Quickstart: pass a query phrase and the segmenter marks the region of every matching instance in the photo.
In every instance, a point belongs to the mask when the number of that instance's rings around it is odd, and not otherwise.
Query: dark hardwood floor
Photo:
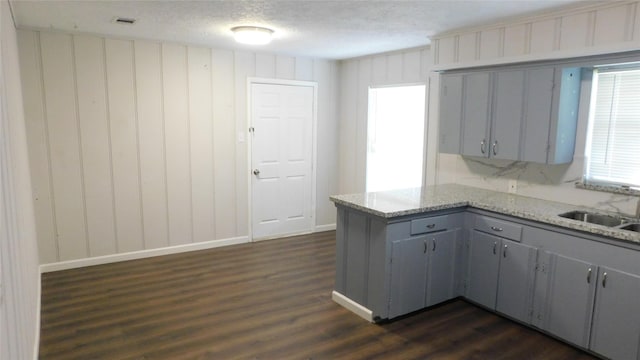
[[[40,359],[514,359],[592,359],[589,355],[544,335],[462,301],[458,300],[382,325],[370,324],[332,302],[330,295],[334,281],[335,231],[317,234],[227,247],[43,274]]]

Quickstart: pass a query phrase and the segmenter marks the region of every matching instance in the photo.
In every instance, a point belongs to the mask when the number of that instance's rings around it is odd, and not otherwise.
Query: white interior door
[[[254,239],[262,239],[302,233],[311,232],[313,224],[312,204],[313,196],[312,182],[313,127],[315,88],[311,86],[298,86],[274,84],[261,84],[253,83],[251,87],[251,105],[252,149],[251,159],[252,167],[251,183],[252,197],[252,226]]]

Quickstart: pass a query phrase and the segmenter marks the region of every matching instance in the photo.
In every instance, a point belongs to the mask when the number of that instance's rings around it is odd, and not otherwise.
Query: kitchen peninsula
[[[637,301],[640,297],[640,233],[615,227],[599,225],[559,216],[573,211],[595,212],[593,209],[453,184],[384,192],[331,196],[337,208],[336,281],[332,299],[371,322],[394,318],[457,297],[462,297],[485,308],[558,337],[577,346],[613,359],[638,358],[640,337],[640,314],[637,310]]]

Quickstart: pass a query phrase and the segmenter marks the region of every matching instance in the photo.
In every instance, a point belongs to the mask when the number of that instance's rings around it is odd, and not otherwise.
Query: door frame
[[[310,229],[310,233],[315,231],[316,227],[316,199],[317,187],[316,183],[317,171],[317,129],[318,87],[318,83],[314,81],[286,80],[280,79],[253,77],[247,77],[247,126],[245,130],[247,134],[247,159],[248,163],[246,176],[248,180],[247,184],[248,198],[248,234],[249,242],[254,242],[253,229],[253,210],[252,165],[253,135],[249,130],[253,125],[252,120],[252,84],[260,84],[290,86],[309,87],[313,88],[313,102],[311,132],[312,141],[311,170],[311,211],[312,225]],[[297,234],[288,234],[285,236],[292,236]],[[261,240],[268,240],[272,238],[259,239]]]

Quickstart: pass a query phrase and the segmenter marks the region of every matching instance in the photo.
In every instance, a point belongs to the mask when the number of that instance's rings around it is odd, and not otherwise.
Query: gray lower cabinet
[[[542,299],[544,311],[539,320],[544,320],[538,326],[544,330],[559,337],[584,348],[588,347],[597,278],[597,266],[587,262],[553,253],[543,251],[540,256],[544,267],[543,270],[547,276],[546,288],[542,288],[546,296]]]
[[[591,334],[590,350],[612,359],[638,359],[640,355],[640,276],[630,274],[606,267],[600,267],[598,274],[598,280]]]
[[[532,299],[535,277],[535,269],[537,249],[532,247],[478,231],[473,229],[470,244],[469,266],[466,297],[477,303],[529,324],[531,317]]]
[[[495,309],[498,283],[499,259],[498,255],[501,239],[497,237],[473,229],[469,243],[469,260],[467,282],[466,297],[471,300],[488,308]]]
[[[428,250],[429,254],[428,269],[428,278],[426,302],[426,306],[430,306],[452,299],[455,295],[454,287],[457,267],[456,255],[457,242],[461,231],[458,229],[433,234],[428,237]]]
[[[389,318],[393,318],[405,314],[421,309],[425,307],[426,297],[427,278],[428,244],[428,237],[424,235],[405,239],[396,240],[392,242],[391,259],[391,273],[389,307]]]
[[[454,298],[456,241],[459,230],[449,230],[392,241],[391,252],[391,266],[389,306],[389,319],[402,315]]]
[[[415,215],[393,221],[338,206],[336,261],[336,292],[370,310],[373,321],[398,317],[461,295],[476,303],[538,328],[585,349],[614,360],[640,360],[640,252],[557,230],[553,227],[525,224],[509,217],[490,214],[482,211],[465,215],[459,211],[446,211]]]
[[[529,324],[530,322],[533,303],[533,295],[537,249],[530,246],[506,240],[503,240],[501,245],[500,258],[500,265],[498,281],[498,289],[496,303],[496,310],[501,313]]]

